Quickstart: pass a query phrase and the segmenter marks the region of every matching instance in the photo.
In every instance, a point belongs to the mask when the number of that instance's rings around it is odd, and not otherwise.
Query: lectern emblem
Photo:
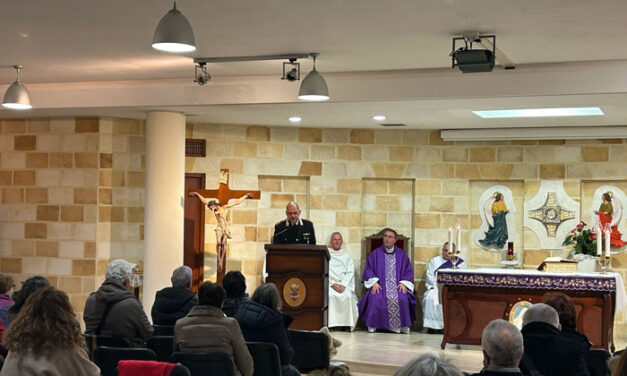
[[[283,299],[288,306],[293,307],[297,307],[301,305],[304,301],[306,297],[307,293],[306,285],[300,278],[294,277],[286,281],[283,286]]]

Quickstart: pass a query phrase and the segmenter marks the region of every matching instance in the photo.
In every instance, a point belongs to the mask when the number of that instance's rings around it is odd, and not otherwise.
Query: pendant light
[[[161,19],[154,33],[152,47],[158,50],[168,52],[190,52],[196,50],[194,33],[190,24],[186,17],[176,8],[176,2],[174,2],[173,8]]]
[[[312,71],[305,77],[301,84],[299,92],[298,98],[305,101],[325,101],[329,100],[328,88],[324,78],[316,69],[316,59],[319,54],[317,53],[311,53],[314,63]]]
[[[21,65],[14,65],[13,67],[17,72],[17,77],[16,81],[11,84],[5,93],[3,100],[2,106],[6,108],[20,110],[24,110],[31,109],[32,107],[29,93],[27,89],[20,81],[19,77],[19,73],[22,67]]]

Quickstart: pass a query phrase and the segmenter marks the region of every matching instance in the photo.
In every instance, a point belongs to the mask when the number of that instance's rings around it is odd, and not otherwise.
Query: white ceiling
[[[626,125],[627,117],[627,53],[624,37],[627,26],[627,2],[620,0],[597,2],[577,0],[396,0],[265,0],[261,1],[239,0],[220,1],[180,0],[176,4],[193,26],[198,50],[180,57],[153,50],[150,45],[157,22],[172,6],[171,0],[97,1],[73,0],[37,1],[0,1],[0,33],[3,37],[0,59],[2,91],[16,78],[9,65],[23,64],[22,81],[30,89],[35,109],[25,113],[0,109],[1,118],[80,115],[145,117],[146,110],[183,111],[191,121],[241,124],[288,125],[287,116],[300,115],[303,119],[300,126],[331,127],[379,127],[370,117],[376,113],[386,113],[389,122],[406,124],[410,128],[440,129],[498,127]],[[298,82],[281,81],[281,61],[208,64],[213,80],[201,87],[193,83],[193,58],[296,53],[320,52],[317,68],[327,79],[332,101],[327,103],[304,103],[297,101]],[[516,64],[516,70],[495,69],[492,73],[464,74],[450,67],[451,38],[469,32],[496,33],[496,46]],[[470,113],[470,109],[484,109],[558,106],[601,106],[607,116],[582,118],[518,119],[483,120]],[[311,60],[301,60],[303,75],[311,69]]]

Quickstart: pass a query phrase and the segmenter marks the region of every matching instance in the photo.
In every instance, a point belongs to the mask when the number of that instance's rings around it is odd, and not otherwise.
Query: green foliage
[[[589,229],[585,229],[586,223],[581,221],[568,235],[565,239],[562,245],[564,246],[573,245],[573,249],[574,253],[588,254],[596,257],[597,242],[595,233]]]

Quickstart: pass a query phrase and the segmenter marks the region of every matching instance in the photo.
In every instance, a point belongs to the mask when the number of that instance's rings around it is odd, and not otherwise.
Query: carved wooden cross
[[[190,190],[190,192],[197,192],[204,197],[208,199],[215,199],[223,206],[227,204],[232,199],[237,199],[247,194],[252,194],[252,199],[260,199],[260,191],[244,190],[231,190],[229,186],[229,169],[220,169],[219,189],[209,190],[200,190],[198,189]],[[223,267],[218,269],[217,277],[217,281],[220,282],[225,274],[225,267]],[[226,251],[222,255],[221,265],[226,265]],[[217,252],[218,257],[220,257],[219,252]]]
[[[229,169],[220,169],[220,178],[219,185],[218,189],[210,190],[205,189],[203,190],[194,189],[189,192],[197,192],[206,198],[210,198],[217,199],[221,205],[226,205],[230,199],[236,199],[241,197],[250,192],[253,196],[252,199],[260,199],[260,191],[244,190],[231,190],[229,186]]]

